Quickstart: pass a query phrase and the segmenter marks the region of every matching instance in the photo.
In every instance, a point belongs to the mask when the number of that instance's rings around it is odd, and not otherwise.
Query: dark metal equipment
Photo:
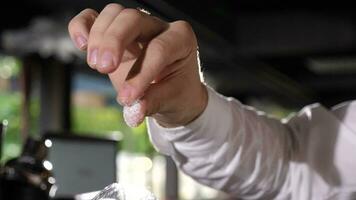
[[[44,160],[45,158],[47,149],[41,141],[30,138],[28,138],[21,154],[19,157],[7,161],[3,168],[2,167],[0,175],[1,177],[1,187],[2,192],[0,198],[6,200],[16,199],[21,200],[47,200],[49,199],[53,184],[51,170],[47,165],[51,165],[49,162]]]

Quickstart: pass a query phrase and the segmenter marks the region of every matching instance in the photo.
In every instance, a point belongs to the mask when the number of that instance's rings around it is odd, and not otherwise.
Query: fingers
[[[96,69],[100,72],[105,73],[111,73],[122,63],[120,62],[130,59],[136,59],[142,49],[142,43],[145,43],[168,28],[168,24],[158,19],[135,9],[126,9],[121,5],[112,3],[106,6],[99,14],[95,11],[87,8],[72,20],[69,26],[70,34],[77,47],[84,50],[88,49],[87,58],[87,62],[91,68]]]
[[[87,48],[89,33],[92,26],[93,25],[98,14],[95,10],[91,9],[85,9],[76,16],[71,20],[68,26],[68,30],[71,38],[77,48],[81,50],[85,50]]]
[[[99,64],[100,60],[99,62],[100,56],[99,58],[100,48],[101,44],[104,39],[105,33],[108,28],[111,24],[124,8],[124,7],[118,4],[117,4],[111,3],[113,4],[108,4],[101,12],[100,14],[91,28],[90,32],[87,57],[87,62],[89,66],[95,69]],[[103,59],[102,60],[101,65],[108,65],[104,63],[107,59],[104,59],[109,56],[105,54],[106,55],[102,55]]]
[[[119,65],[122,61],[123,53],[127,50],[137,49],[137,42],[151,39],[163,31],[164,31],[167,26],[167,24],[159,20],[141,12],[135,9],[123,9],[116,17],[112,22],[110,26],[102,33],[99,50],[99,56],[100,58],[98,63],[97,70],[103,73],[110,73],[114,71]]]
[[[183,21],[179,21],[169,24],[139,11],[135,9],[126,9],[118,4],[110,4],[103,9],[99,15],[95,11],[87,9],[76,16],[71,22],[69,26],[69,31],[72,38],[79,48],[88,50],[87,62],[92,67],[103,73],[108,73],[110,78],[118,93],[118,98],[121,103],[125,105],[130,105],[136,100],[141,99],[144,114],[139,117],[149,115],[163,109],[167,105],[172,105],[175,100],[171,97],[178,93],[180,88],[190,87],[189,84],[184,87],[179,84],[185,84],[186,78],[177,83],[178,78],[174,78],[170,79],[170,76],[179,76],[179,73],[189,74],[189,70],[181,70],[183,67],[187,69],[191,66],[197,66],[195,62],[196,58],[197,42],[193,31],[189,24]],[[163,85],[172,80],[176,82]],[[170,101],[162,104],[164,100]]]
[[[146,116],[153,116],[159,124],[165,127],[175,127],[189,123],[199,115],[205,108],[208,100],[208,96],[206,88],[200,81],[198,69],[193,70],[185,68],[185,72],[179,73],[173,76],[155,83],[151,84],[149,88],[145,91],[145,95],[143,97],[129,105],[124,107],[124,119],[129,126],[135,127],[142,123]],[[172,67],[183,64],[184,61],[178,61],[182,63],[174,63]],[[163,74],[168,73],[166,68]],[[197,61],[192,65],[198,65]]]
[[[122,86],[119,86],[119,100],[125,105],[130,105],[131,103],[144,95],[145,91],[151,84],[161,73],[166,68],[176,62],[182,60],[192,54],[196,54],[196,44],[192,30],[186,22],[178,22],[173,24],[172,24],[170,28],[156,37],[148,43],[147,47],[140,56],[130,71],[125,81]]]

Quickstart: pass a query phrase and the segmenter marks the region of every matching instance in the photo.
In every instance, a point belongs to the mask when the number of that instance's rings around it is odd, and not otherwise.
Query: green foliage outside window
[[[20,93],[12,93],[0,92],[0,120],[6,120],[8,123],[6,131],[6,134],[4,138],[4,142],[3,161],[16,156],[20,153],[20,145],[21,141],[20,130],[20,107],[21,109],[20,102]]]
[[[72,120],[73,126],[72,130],[79,134],[87,134],[101,137],[105,137],[109,135],[118,131],[123,135],[123,139],[121,142],[120,149],[131,152],[140,153],[151,154],[155,151],[149,141],[146,129],[145,122],[140,126],[136,128],[131,128],[127,126],[124,122],[122,115],[122,111],[119,109],[119,105],[115,106],[101,107],[88,107],[72,106]]]
[[[20,144],[21,142],[20,129],[21,95],[19,91],[13,90],[11,88],[11,83],[16,82],[22,65],[19,59],[9,56],[0,55],[0,80],[3,84],[8,82],[8,86],[6,87],[0,84],[0,92],[0,121],[6,120],[8,124],[6,134],[4,140],[4,147],[3,156],[2,160],[6,160],[12,157],[17,156],[20,152]]]

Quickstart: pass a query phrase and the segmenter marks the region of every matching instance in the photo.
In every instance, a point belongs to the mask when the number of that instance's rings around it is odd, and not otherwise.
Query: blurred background
[[[141,7],[168,21],[183,19],[191,23],[198,37],[203,71],[209,84],[224,95],[235,97],[244,103],[250,105],[281,118],[301,109],[303,105],[319,102],[328,107],[356,98],[356,15],[349,1],[341,0],[336,2],[296,0],[289,1],[269,0],[225,0],[185,1],[163,0],[125,0],[121,1],[93,0],[53,0],[11,1],[5,0],[1,2],[0,39],[0,117],[8,126],[4,139],[2,163],[18,156],[27,137],[31,136],[37,138],[50,132],[56,134],[75,135],[79,138],[107,138],[117,140],[116,151],[117,181],[148,188],[162,199],[224,199],[228,196],[198,184],[188,177],[177,171],[171,160],[155,152],[149,141],[144,124],[137,128],[130,128],[123,123],[122,108],[115,102],[116,95],[107,77],[92,70],[85,64],[85,55],[74,48],[67,33],[67,24],[74,15],[88,7],[100,10],[108,3],[115,2],[132,8]]]

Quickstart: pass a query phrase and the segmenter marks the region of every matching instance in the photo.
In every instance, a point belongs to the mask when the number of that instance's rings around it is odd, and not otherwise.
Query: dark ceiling
[[[350,2],[344,0],[323,2],[302,0],[285,1],[271,0],[250,0],[230,1],[207,0],[203,1],[151,0],[132,1],[126,0],[118,2],[131,7],[143,7],[168,20],[185,19],[191,22],[198,35],[204,70],[216,86],[218,90],[227,95],[235,96],[243,100],[251,96],[260,97],[267,97],[289,106],[297,106],[318,101],[328,106],[347,100],[356,98],[356,15]],[[33,17],[46,15],[57,15],[61,13],[75,13],[87,7],[100,9],[110,1],[102,0],[35,0],[31,1],[6,1],[2,6],[0,26],[1,30],[11,29],[26,26]]]

